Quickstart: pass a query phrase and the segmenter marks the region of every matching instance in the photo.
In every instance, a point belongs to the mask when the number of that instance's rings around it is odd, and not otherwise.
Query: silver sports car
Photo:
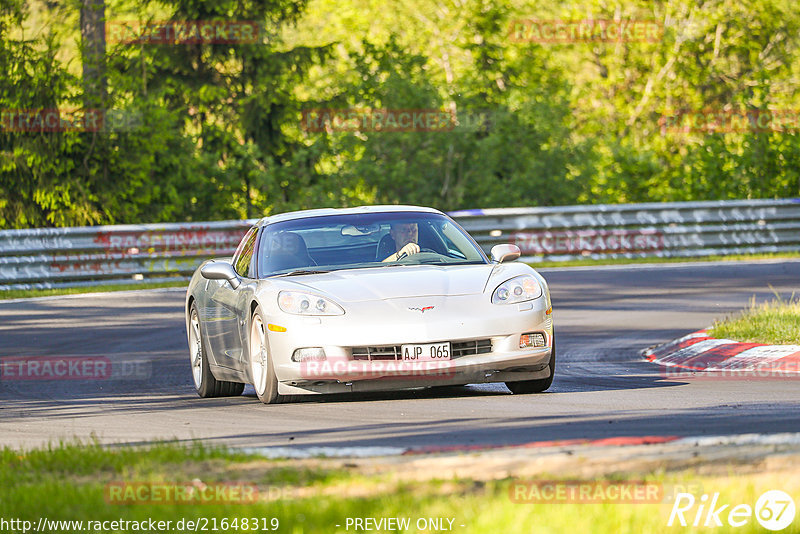
[[[495,245],[489,259],[471,237],[447,215],[434,209],[409,206],[373,206],[345,209],[323,209],[286,213],[264,218],[247,232],[231,259],[206,260],[195,272],[188,287],[185,308],[191,366],[196,390],[201,397],[240,395],[246,383],[252,384],[262,403],[277,403],[291,395],[370,391],[503,381],[513,393],[542,392],[550,387],[555,369],[555,347],[549,290],[543,277],[528,265],[514,261],[521,253],[515,245]]]

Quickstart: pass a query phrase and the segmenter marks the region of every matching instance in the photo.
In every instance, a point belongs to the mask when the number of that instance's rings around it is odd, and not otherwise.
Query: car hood
[[[281,282],[290,282],[292,286],[304,286],[296,288],[315,290],[330,296],[342,303],[412,297],[470,295],[483,293],[492,274],[492,265],[488,264],[478,265],[444,266],[421,265],[417,266],[396,266],[380,268],[345,270],[328,273],[284,278]]]

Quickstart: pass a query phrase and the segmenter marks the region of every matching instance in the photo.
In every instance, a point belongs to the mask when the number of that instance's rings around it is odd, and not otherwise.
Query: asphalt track
[[[60,440],[95,439],[105,443],[139,443],[155,439],[202,440],[247,447],[380,446],[413,448],[516,444],[540,440],[597,439],[619,436],[697,436],[800,431],[800,384],[798,380],[673,380],[663,377],[660,367],[642,360],[638,351],[710,325],[713,320],[746,306],[753,295],[764,301],[776,291],[787,296],[799,289],[800,261],[724,263],[542,270],[551,285],[558,346],[558,365],[554,384],[546,394],[512,396],[502,384],[350,396],[315,396],[292,404],[263,406],[249,387],[241,398],[201,399],[195,395],[191,381],[182,312],[183,290],[159,290],[74,296],[0,303],[0,358],[96,356],[108,358],[113,370],[110,376],[94,380],[22,380],[6,376],[0,379],[0,445],[27,447]]]

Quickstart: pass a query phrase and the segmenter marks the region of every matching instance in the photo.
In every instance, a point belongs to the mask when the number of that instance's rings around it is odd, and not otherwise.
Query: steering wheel
[[[416,254],[423,253],[430,253],[439,254],[439,253],[432,249],[425,247],[420,247],[420,251]],[[397,262],[398,261],[409,256],[408,254],[404,252],[402,255],[398,256]]]

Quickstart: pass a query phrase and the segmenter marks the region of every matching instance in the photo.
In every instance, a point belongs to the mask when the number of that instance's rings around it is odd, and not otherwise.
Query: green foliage
[[[95,216],[87,202],[87,193],[80,180],[69,178],[74,168],[74,159],[52,156],[66,154],[73,156],[80,153],[80,137],[69,133],[36,136],[19,134],[4,127],[0,134],[0,227],[22,227],[79,222],[67,215],[56,213],[63,209],[79,212],[78,219],[91,221]],[[13,110],[57,107],[59,96],[65,92],[72,81],[69,75],[55,60],[56,43],[48,34],[37,39],[11,38],[13,28],[20,26],[25,16],[25,4],[19,0],[13,0],[0,4],[0,68],[5,74],[0,80],[0,109],[4,110],[3,123],[11,120],[6,110]]]

